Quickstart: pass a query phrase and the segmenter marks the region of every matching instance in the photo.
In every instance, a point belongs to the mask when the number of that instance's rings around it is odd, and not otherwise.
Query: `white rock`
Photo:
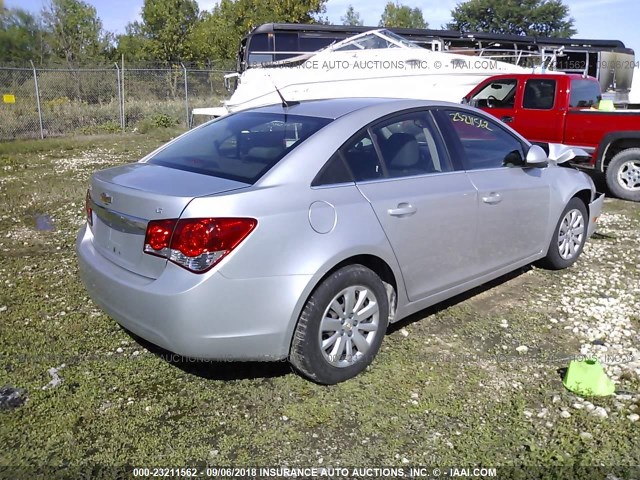
[[[587,432],[582,432],[581,431],[580,436],[583,440],[589,440],[593,439],[593,435],[591,433]]]
[[[124,350],[120,347],[119,346],[116,350],[117,353],[123,353]]]
[[[607,412],[604,408],[600,407],[596,407],[594,411],[593,412],[594,415],[600,418],[604,419],[608,417],[608,413]]]
[[[543,408],[537,415],[537,418],[544,418],[546,417],[548,413],[548,409],[547,408]]]
[[[635,413],[627,416],[628,419],[632,422],[637,422],[639,419],[640,421],[640,415]]]
[[[409,332],[404,328],[403,328],[399,330],[400,334],[404,337],[408,337],[409,336]]]
[[[7,310],[7,306],[4,306],[0,307],[0,312],[3,312]]]
[[[283,415],[281,418],[283,421],[288,421],[289,418],[288,417]]]
[[[571,417],[571,415],[569,411],[563,410],[560,414],[561,417],[566,419]]]
[[[579,403],[575,403],[572,405],[574,409],[576,409],[580,410],[585,408],[583,404]]]
[[[516,348],[516,350],[519,353],[523,354],[527,352],[528,352],[528,347],[523,345],[520,346]]]
[[[528,410],[524,410],[524,412],[523,413],[525,417],[530,418],[531,418],[533,414],[532,412]]]

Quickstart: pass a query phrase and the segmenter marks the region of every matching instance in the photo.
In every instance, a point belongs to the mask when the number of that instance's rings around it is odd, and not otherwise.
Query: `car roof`
[[[257,108],[250,110],[255,112],[274,113],[283,113],[332,119],[336,119],[353,112],[364,109],[379,107],[385,105],[391,111],[415,107],[436,106],[459,106],[461,105],[445,102],[424,100],[389,98],[380,98],[382,97],[370,98],[364,97],[362,98],[340,98],[330,99],[308,100],[302,101],[285,108],[281,103]]]

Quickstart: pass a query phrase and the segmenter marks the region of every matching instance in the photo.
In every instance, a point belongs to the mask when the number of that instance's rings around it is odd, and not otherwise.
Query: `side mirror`
[[[469,103],[469,99],[467,97],[463,97],[460,103],[464,105],[468,105]]]
[[[537,145],[532,145],[529,149],[526,156],[525,163],[525,167],[538,168],[545,168],[548,164],[548,158],[546,153],[543,148]]]

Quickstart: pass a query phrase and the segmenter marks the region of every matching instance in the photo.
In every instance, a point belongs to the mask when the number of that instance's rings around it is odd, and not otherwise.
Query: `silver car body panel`
[[[77,249],[82,280],[94,301],[125,328],[173,352],[190,357],[228,360],[269,360],[286,358],[298,318],[312,290],[338,265],[358,257],[378,259],[389,267],[397,288],[397,309],[392,321],[398,321],[418,311],[544,257],[559,218],[568,201],[581,191],[590,193],[590,235],[602,205],[590,178],[582,172],[552,164],[545,168],[509,168],[455,172],[316,187],[310,186],[315,176],[335,151],[362,127],[377,119],[406,109],[453,106],[445,103],[409,100],[343,99],[319,102],[308,102],[290,107],[287,111],[298,115],[329,116],[336,119],[299,145],[253,185],[147,164],[150,155],[138,163],[96,173],[91,184],[96,208],[93,229],[85,227],[78,234]],[[257,219],[258,225],[238,247],[210,271],[197,275],[161,258],[142,253],[144,235],[117,231],[113,226],[130,220],[134,226],[154,218],[249,217]],[[101,202],[100,191],[105,190],[112,198],[108,205]],[[282,105],[258,109],[282,113]]]

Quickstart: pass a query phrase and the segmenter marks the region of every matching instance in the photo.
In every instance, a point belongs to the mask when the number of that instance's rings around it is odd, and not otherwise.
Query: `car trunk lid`
[[[115,264],[133,272],[151,278],[157,278],[166,266],[166,259],[143,253],[147,223],[151,220],[180,218],[183,211],[193,198],[227,192],[248,187],[248,184],[213,176],[199,174],[147,163],[134,163],[97,172],[92,176],[91,191],[93,213],[93,240],[94,248]]]

